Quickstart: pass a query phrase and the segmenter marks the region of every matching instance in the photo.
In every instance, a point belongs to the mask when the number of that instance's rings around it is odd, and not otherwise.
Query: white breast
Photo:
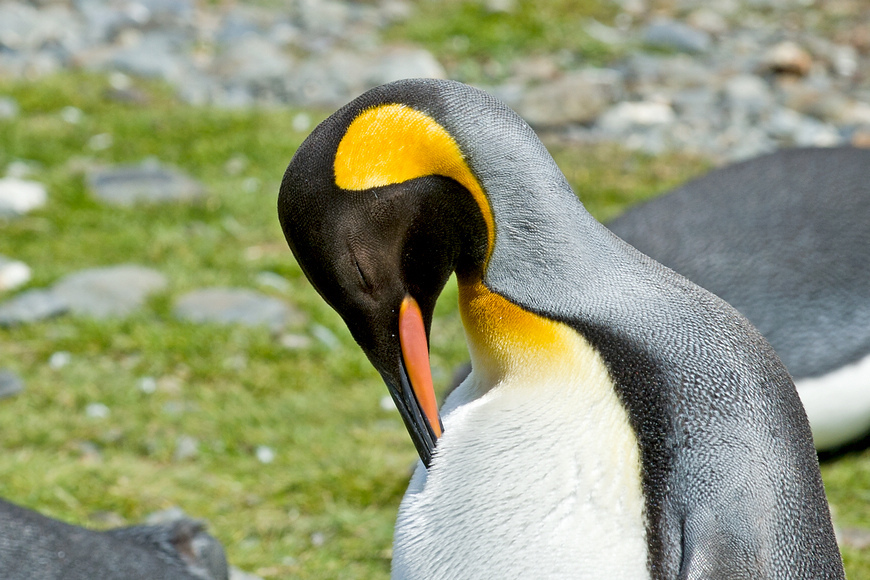
[[[627,580],[649,579],[638,444],[598,354],[586,352],[585,360],[559,368],[542,369],[532,388],[528,378],[503,377],[497,385],[484,385],[481,373],[474,372],[448,399],[443,420],[445,429],[429,471],[419,465],[402,503],[395,532],[392,579],[560,579],[607,578]],[[486,393],[476,400],[468,401],[481,391]],[[592,350],[581,338],[580,347]]]

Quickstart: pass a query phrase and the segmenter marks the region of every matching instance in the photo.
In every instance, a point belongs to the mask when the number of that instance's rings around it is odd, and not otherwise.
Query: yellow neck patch
[[[480,184],[469,168],[457,143],[442,125],[428,115],[401,104],[388,104],[369,109],[361,113],[349,126],[337,149],[334,163],[335,181],[338,187],[349,190],[360,190],[400,183],[423,176],[438,175],[454,179],[470,192],[480,208],[487,227],[489,255],[494,245],[494,225],[491,208]]]
[[[481,281],[459,280],[459,298],[460,310],[475,368],[492,375],[489,380],[496,382],[507,375],[521,376],[528,375],[537,379],[552,373],[558,373],[567,365],[573,365],[577,360],[589,357],[597,361],[599,357],[592,347],[576,332],[566,325],[540,316],[525,310],[485,287]]]

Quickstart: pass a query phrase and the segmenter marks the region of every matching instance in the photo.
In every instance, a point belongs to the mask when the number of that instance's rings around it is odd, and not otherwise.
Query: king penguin
[[[845,147],[784,150],[718,169],[652,201],[634,207],[607,225],[612,231],[638,249],[730,303],[753,323],[771,344],[792,375],[808,415],[817,450],[829,450],[851,442],[870,432],[870,168],[870,150]]]
[[[340,315],[387,385],[422,460],[402,501],[394,535],[393,580],[459,579],[815,579],[844,577],[807,419],[787,371],[763,337],[733,307],[627,245],[589,215],[533,131],[512,110],[482,91],[451,81],[405,80],[372,89],[333,114],[313,131],[291,159],[281,185],[277,209],[285,236],[306,277]],[[432,388],[427,343],[435,300],[453,271],[459,284],[459,304],[473,371],[438,411]]]

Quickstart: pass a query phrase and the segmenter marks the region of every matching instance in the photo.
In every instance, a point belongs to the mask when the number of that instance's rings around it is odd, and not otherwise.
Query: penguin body
[[[58,521],[0,499],[0,577],[4,580],[214,580],[228,580],[228,569],[223,550],[219,542],[205,532],[202,524],[193,520],[183,519],[158,525],[144,525],[100,531],[95,531]]]
[[[292,159],[280,188],[279,215],[288,242],[309,280],[339,313],[386,382],[423,460],[403,501],[395,531],[393,578],[843,578],[843,573],[806,417],[788,373],[769,345],[747,320],[724,302],[625,244],[588,214],[534,133],[515,113],[485,93],[454,82],[412,80],[373,89],[334,114],[313,132]],[[444,404],[443,426],[427,402],[413,349],[415,324],[428,333],[434,301],[453,270],[460,286],[460,307],[472,361],[472,373]]]
[[[785,150],[716,170],[665,195],[633,208],[611,222],[607,227],[630,244],[727,301],[750,320],[770,342],[794,378],[808,414],[818,449],[830,449],[870,432],[870,178],[870,151],[850,148]]]

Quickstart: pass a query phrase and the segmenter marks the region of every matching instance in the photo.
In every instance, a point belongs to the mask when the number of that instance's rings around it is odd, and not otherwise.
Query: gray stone
[[[699,53],[707,51],[710,47],[711,43],[710,35],[702,30],[698,30],[682,23],[665,19],[661,19],[653,22],[644,29],[642,39],[647,46],[690,53]]]
[[[45,186],[37,182],[12,177],[0,178],[0,215],[22,215],[44,206],[47,201],[47,192]]]
[[[399,47],[386,50],[375,60],[376,64],[368,75],[368,85],[375,86],[406,78],[446,78],[446,72],[440,64],[431,53],[423,49],[411,49]]]
[[[109,67],[131,74],[144,77],[161,79],[177,85],[184,83],[190,68],[182,54],[186,49],[187,40],[177,34],[156,32],[145,35],[135,44],[122,48],[113,54],[107,63]]]
[[[202,184],[178,170],[164,166],[156,162],[145,162],[138,165],[119,166],[104,170],[97,170],[90,173],[87,181],[92,194],[98,199],[112,205],[128,207],[139,203],[190,202],[199,200],[206,194]]]
[[[588,123],[600,115],[615,99],[620,87],[621,78],[617,71],[606,69],[588,69],[567,74],[560,79],[533,87],[527,90],[516,105],[517,112],[534,127],[548,127],[570,123]]]
[[[7,119],[11,119],[15,117],[19,114],[19,104],[11,97],[0,96],[0,120]]]
[[[291,58],[287,55],[277,46],[265,39],[254,35],[246,35],[229,45],[221,55],[216,59],[213,70],[223,78],[233,83],[256,86],[262,86],[277,81],[284,82],[289,75],[293,64]]]
[[[263,578],[259,576],[243,571],[241,569],[231,566],[230,565],[229,572],[229,580],[263,580]]]
[[[729,107],[733,113],[756,116],[767,110],[773,103],[772,94],[764,80],[754,75],[739,75],[728,80],[725,86],[724,91]]]
[[[11,397],[23,391],[25,386],[23,379],[18,375],[10,370],[6,369],[0,369],[0,399]]]
[[[598,125],[602,130],[614,135],[622,135],[640,128],[671,123],[675,120],[674,112],[669,104],[655,102],[622,102],[609,109],[599,120]]]
[[[764,56],[764,66],[769,70],[775,73],[783,73],[801,76],[808,74],[812,66],[812,58],[809,53],[800,46],[791,41],[784,41],[770,48]]]
[[[52,292],[64,302],[73,313],[96,318],[119,317],[128,315],[141,308],[149,296],[166,288],[167,280],[163,274],[151,269],[135,265],[120,265],[110,267],[89,269],[73,273],[62,279],[52,288]]]
[[[180,319],[200,323],[210,322],[226,324],[240,324],[248,326],[268,326],[272,331],[277,331],[289,324],[298,324],[305,318],[302,314],[280,300],[253,290],[242,288],[223,288],[218,287],[196,290],[185,294],[176,301],[173,310],[175,316]]]
[[[0,304],[0,327],[6,327],[35,322],[62,314],[68,311],[69,305],[52,291],[43,289],[34,289],[22,293]]]
[[[24,262],[8,259],[0,254],[0,292],[12,290],[17,288],[29,282],[31,278],[31,270]]]

